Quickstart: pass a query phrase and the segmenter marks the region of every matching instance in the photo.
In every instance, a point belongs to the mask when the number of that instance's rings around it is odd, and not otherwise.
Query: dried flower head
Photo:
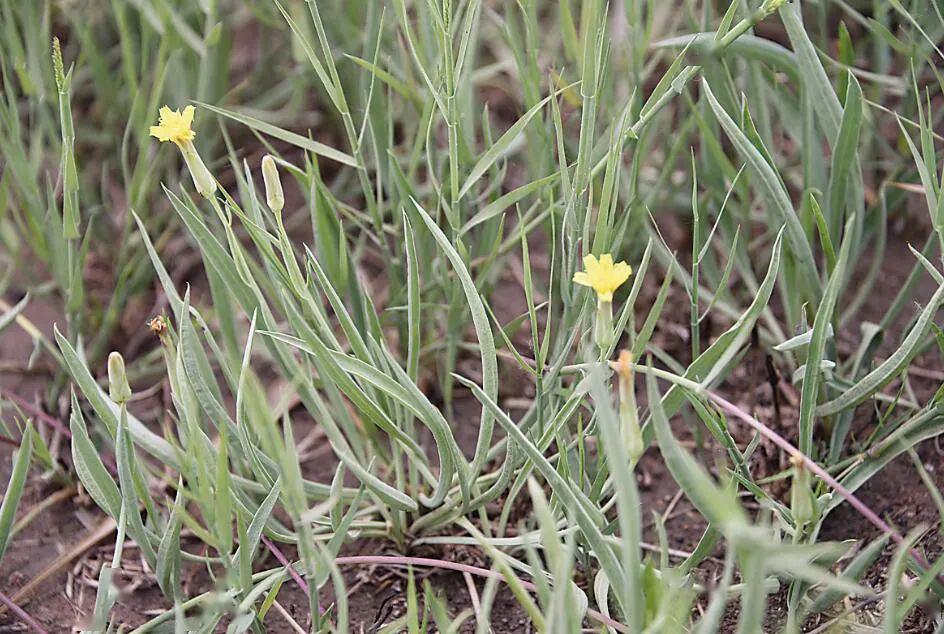
[[[168,327],[164,318],[162,315],[158,315],[147,322],[147,324],[152,333],[158,336],[162,336],[166,332]]]
[[[611,362],[611,366],[616,373],[622,377],[631,376],[633,365],[633,354],[628,350],[624,349],[620,351],[617,361]]]

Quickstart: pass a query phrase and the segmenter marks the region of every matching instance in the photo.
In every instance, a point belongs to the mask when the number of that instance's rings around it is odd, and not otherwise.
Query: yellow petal
[[[620,262],[615,266],[614,271],[616,279],[618,279],[617,285],[621,285],[631,276],[632,272],[632,268],[628,264],[624,262]]]
[[[171,141],[179,145],[189,142],[194,138],[195,134],[191,126],[195,110],[194,106],[187,106],[183,113],[171,109],[165,105],[159,111],[159,125],[150,127],[150,133],[162,141]]]
[[[585,286],[592,286],[592,283],[587,273],[585,272],[577,272],[574,274],[573,281],[574,283]]]
[[[612,302],[613,293],[632,275],[632,268],[624,261],[614,264],[612,254],[603,254],[598,258],[589,253],[584,259],[585,271],[574,275],[573,281],[578,284],[592,287],[596,292],[601,302]]]

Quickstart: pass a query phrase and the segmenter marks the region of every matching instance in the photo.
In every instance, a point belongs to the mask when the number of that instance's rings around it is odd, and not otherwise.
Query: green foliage
[[[904,452],[911,456],[939,508],[943,502],[914,451],[943,430],[941,391],[927,398],[912,387],[910,369],[938,343],[937,313],[944,300],[944,177],[938,173],[941,15],[898,0],[865,13],[846,2],[666,3],[624,0],[493,3],[476,0],[312,0],[301,2],[114,0],[101,15],[53,2],[0,2],[0,269],[0,291],[24,286],[26,298],[0,306],[0,334],[22,327],[53,366],[45,398],[70,402],[71,468],[66,472],[117,525],[116,556],[100,570],[94,625],[112,630],[125,537],[134,541],[167,600],[167,610],[133,631],[263,631],[283,616],[278,600],[285,583],[306,587],[310,631],[351,631],[342,546],[375,537],[406,553],[419,546],[475,548],[489,565],[459,569],[487,580],[471,611],[457,613],[420,566],[458,569],[446,559],[405,557],[404,609],[379,631],[487,631],[500,583],[539,632],[570,632],[586,626],[633,632],[717,631],[732,600],[743,632],[762,630],[770,593],[786,596],[788,632],[847,598],[885,596],[884,629],[896,632],[918,603],[940,600],[943,557],[926,565],[910,549],[919,534],[837,544],[819,538],[830,513]],[[711,397],[761,386],[750,359],[767,354],[772,388],[792,375],[799,398],[777,430],[836,479],[844,491],[799,468],[766,474],[738,418]],[[648,531],[649,502],[636,483],[645,461],[659,461],[706,527],[689,554],[670,549],[676,527],[659,517]],[[198,197],[176,149],[147,135],[164,104],[197,107],[194,144],[218,186]],[[901,223],[926,234],[908,276],[892,298],[870,290],[884,270],[890,230]],[[0,513],[0,555],[7,545],[31,458],[47,447],[34,421],[25,425]],[[636,277],[599,308],[592,291],[571,281],[587,254],[631,263]],[[106,390],[105,358],[115,346],[128,358],[128,389]],[[37,297],[54,304],[63,318],[49,337],[26,317]],[[899,543],[882,589],[861,585],[891,538]],[[194,563],[212,572],[214,590],[187,596],[179,580]],[[788,477],[812,508],[798,514],[769,484]],[[126,326],[142,305],[159,307],[152,340]],[[168,392],[170,412],[149,411],[136,398],[156,386]],[[650,449],[640,462],[622,433],[630,419]],[[298,560],[271,568],[261,553],[287,546]],[[614,369],[641,393],[617,404]],[[715,548],[724,552],[715,583],[703,583]],[[760,23],[785,30],[789,48],[764,37]],[[280,183],[276,205],[259,185],[266,155],[265,189]],[[865,302],[881,317],[876,325],[860,320]],[[918,223],[907,210],[917,202],[928,208]],[[916,291],[926,272],[937,291]],[[699,450],[705,442],[724,448],[723,455]]]

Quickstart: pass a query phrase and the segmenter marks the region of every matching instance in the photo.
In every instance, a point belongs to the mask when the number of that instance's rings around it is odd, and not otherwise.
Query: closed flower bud
[[[275,213],[280,213],[284,206],[284,196],[279,174],[274,158],[270,155],[265,155],[262,160],[262,170],[267,206]]]
[[[124,360],[121,354],[117,352],[113,352],[109,355],[107,363],[109,383],[109,394],[111,399],[118,404],[126,403],[131,397],[131,390],[127,378],[125,364]]]
[[[791,511],[796,527],[799,529],[814,519],[814,500],[811,485],[810,473],[805,464],[801,455],[797,453],[791,456],[790,460],[794,468],[791,491]]]

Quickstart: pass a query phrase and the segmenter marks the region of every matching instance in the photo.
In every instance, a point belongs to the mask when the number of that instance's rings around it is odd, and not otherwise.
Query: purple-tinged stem
[[[32,403],[13,393],[0,389],[0,398],[8,400],[14,403],[26,412],[36,417],[38,421],[50,426],[61,433],[67,438],[72,439],[72,434],[70,428],[54,417]],[[101,457],[104,465],[109,472],[113,475],[117,475],[117,467],[115,462],[110,456],[102,455]]]
[[[5,390],[0,389],[0,397],[16,404],[24,410],[36,417],[41,421],[55,428],[68,438],[72,437],[71,430],[59,420],[45,412],[40,408],[19,396]]]
[[[902,544],[905,540],[901,534],[883,520],[873,511],[850,491],[813,460],[801,452],[788,441],[776,432],[740,408],[718,395],[707,390],[701,392],[726,411],[751,427],[793,456],[798,456],[802,461],[805,467],[824,481],[827,485],[841,496],[857,511],[866,519],[897,543]],[[910,551],[913,558],[924,568],[929,568],[931,564],[913,547]]]
[[[49,634],[38,622],[15,603],[5,594],[0,591],[0,600],[18,619],[31,628],[38,634]]]
[[[298,574],[294,567],[281,550],[269,539],[263,535],[260,539],[281,564],[286,567],[290,575],[307,596],[310,596],[310,591],[308,586],[304,579]],[[321,609],[319,605],[319,611]]]

